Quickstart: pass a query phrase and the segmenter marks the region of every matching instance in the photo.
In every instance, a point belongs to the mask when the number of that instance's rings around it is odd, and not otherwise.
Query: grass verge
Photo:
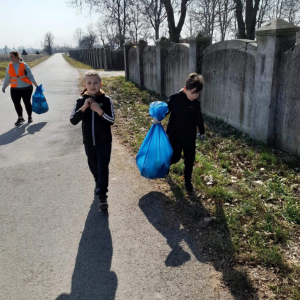
[[[264,295],[276,299],[300,299],[300,291],[298,283],[300,279],[300,254],[299,250],[300,232],[300,162],[299,158],[268,147],[251,139],[247,136],[221,121],[205,116],[207,139],[203,143],[197,142],[197,152],[193,175],[196,195],[189,197],[184,190],[183,172],[184,166],[182,161],[172,167],[169,175],[166,180],[155,180],[172,201],[172,207],[183,224],[201,243],[201,248],[208,249],[207,254],[216,269],[223,272],[223,279],[237,299],[255,299]],[[113,98],[117,117],[115,131],[135,155],[152,123],[148,113],[150,102],[159,100],[155,94],[139,87],[121,77],[103,78],[103,89]],[[168,187],[163,187],[167,181]],[[162,124],[166,125],[167,119]]]
[[[73,67],[81,69],[94,69],[92,66],[82,63],[79,61],[72,58],[65,54],[63,54],[63,56],[69,64],[71,64]],[[97,70],[103,70],[101,69],[95,69]]]
[[[167,196],[168,208],[193,239],[193,251],[197,257],[206,257],[206,261],[223,274],[223,281],[236,299],[300,299],[300,247],[300,162],[299,158],[268,147],[251,139],[247,136],[221,121],[204,116],[207,138],[203,143],[197,142],[196,159],[193,174],[193,181],[196,191],[194,196],[187,195],[183,187],[183,162],[173,165],[167,178],[154,181],[160,191]],[[114,101],[116,116],[116,122],[113,127],[125,146],[135,155],[151,125],[151,118],[148,114],[150,102],[159,100],[155,94],[139,87],[121,77],[103,78],[103,88]],[[167,118],[162,122],[165,127]]]
[[[28,62],[24,61],[28,64],[28,66],[31,68],[35,66],[49,58],[48,54],[47,56],[44,56],[40,58],[30,62]],[[0,79],[3,79],[5,76],[7,65],[11,62],[0,62]]]

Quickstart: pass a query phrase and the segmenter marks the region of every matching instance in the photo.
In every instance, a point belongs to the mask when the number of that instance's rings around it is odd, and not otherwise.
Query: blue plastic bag
[[[162,125],[157,123],[157,125],[153,124],[147,134],[137,154],[136,158],[136,162],[142,176],[150,179],[161,178],[165,177],[170,167],[171,158],[173,153],[173,150],[166,134]],[[161,101],[157,101],[150,104],[149,113],[151,117],[156,118],[160,121],[164,118],[168,110],[167,104]]]
[[[36,113],[37,114],[41,114],[46,113],[49,109],[48,104],[43,93],[44,89],[42,88],[42,84],[36,88],[36,89],[32,97],[32,111]]]

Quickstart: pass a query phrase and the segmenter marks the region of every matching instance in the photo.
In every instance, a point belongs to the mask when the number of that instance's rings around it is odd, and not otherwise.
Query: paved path
[[[38,83],[43,84],[50,109],[48,113],[41,115],[33,115],[34,123],[15,128],[16,115],[8,92],[0,97],[1,106],[0,153],[0,300],[37,300],[74,299],[87,300],[98,299],[103,300],[180,299],[234,299],[225,288],[220,288],[218,273],[199,255],[189,235],[176,220],[165,219],[165,196],[155,191],[153,184],[140,176],[133,158],[119,142],[114,138],[110,169],[109,204],[109,215],[97,212],[97,203],[93,195],[93,179],[88,169],[81,139],[81,127],[70,125],[69,117],[78,94],[78,71],[70,66],[59,53],[32,69]]]

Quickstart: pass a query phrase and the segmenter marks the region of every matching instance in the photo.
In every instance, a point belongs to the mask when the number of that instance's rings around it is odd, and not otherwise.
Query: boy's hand
[[[91,102],[92,104],[92,99],[91,98],[87,98],[84,103],[82,107],[79,109],[84,112],[89,106],[90,108]]]
[[[162,122],[157,120],[159,119],[155,118],[154,117],[153,122],[155,125],[156,125],[160,123]]]
[[[105,113],[104,112],[101,108],[97,102],[93,101],[90,106],[90,108],[101,116]]]

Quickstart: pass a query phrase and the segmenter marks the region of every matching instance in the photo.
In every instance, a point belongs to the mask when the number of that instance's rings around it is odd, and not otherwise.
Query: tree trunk
[[[187,2],[190,0],[182,0],[181,3],[181,12],[179,21],[176,27],[175,24],[174,13],[171,2],[170,0],[161,0],[165,7],[167,15],[168,24],[170,39],[171,42],[179,43],[180,34],[183,26],[186,14],[186,8]]]
[[[244,39],[246,38],[245,29],[245,24],[243,18],[243,6],[241,0],[234,0],[234,1],[236,5],[236,17],[238,25],[238,38],[240,39]]]

